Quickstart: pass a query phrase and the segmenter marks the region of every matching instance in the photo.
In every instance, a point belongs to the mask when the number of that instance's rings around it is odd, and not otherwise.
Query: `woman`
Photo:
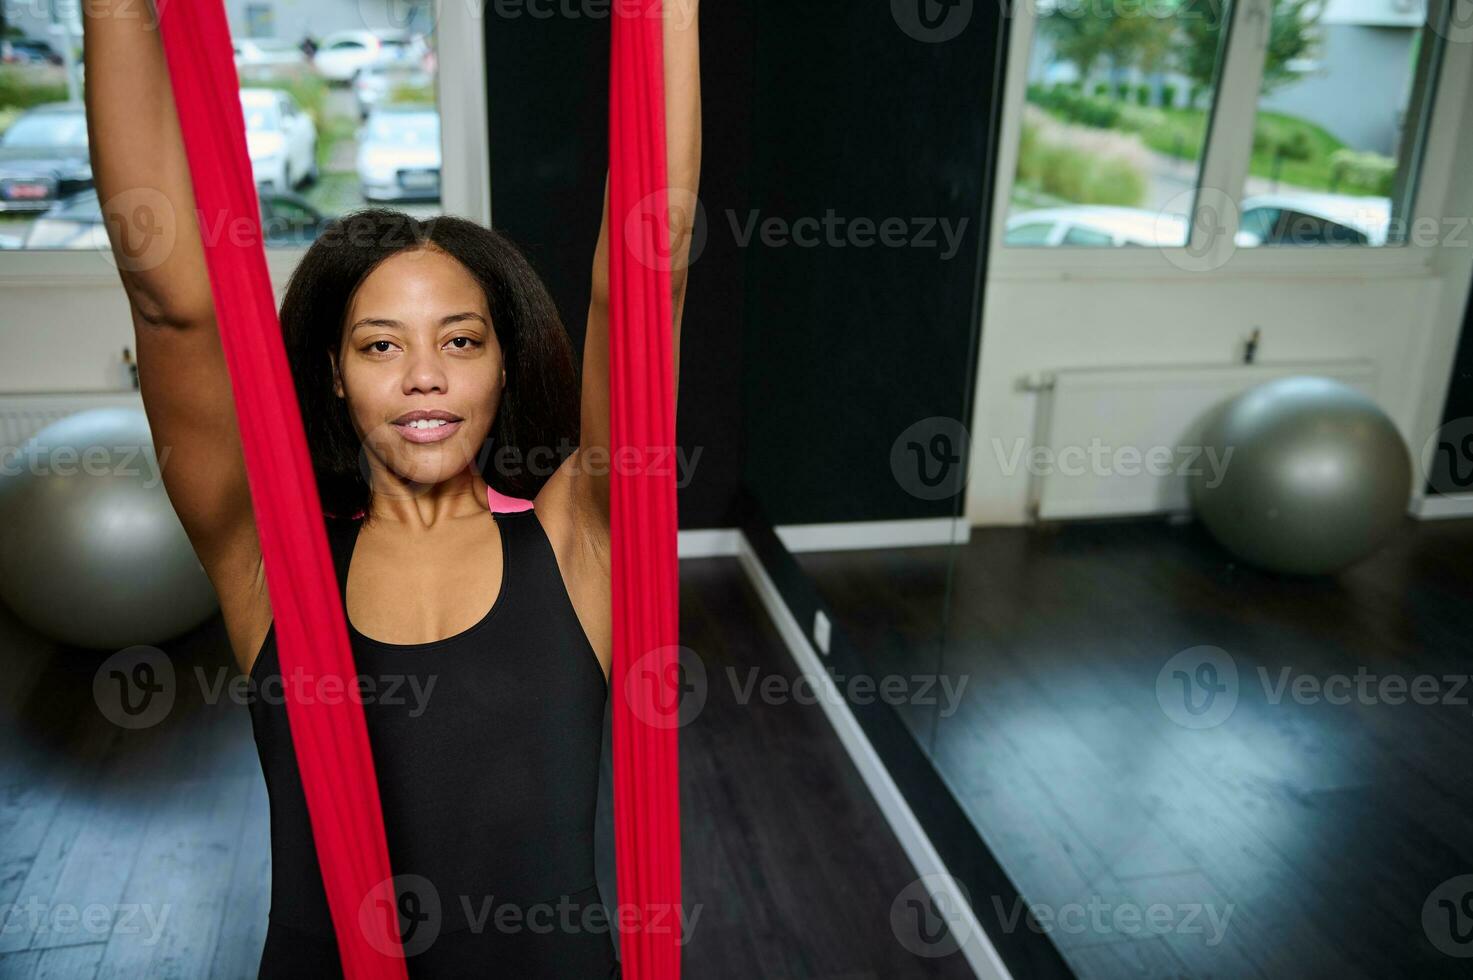
[[[451,217],[420,222],[396,211],[372,208],[348,216],[312,245],[291,278],[281,308],[282,327],[324,506],[376,769],[409,969],[413,976],[608,977],[618,969],[594,882],[592,840],[602,724],[611,655],[609,497],[608,453],[608,192],[597,242],[580,391],[568,337],[543,286],[517,249],[493,231]],[[135,327],[140,386],[157,447],[167,447],[166,491],[218,594],[233,656],[253,682],[252,721],[271,803],[272,905],[260,975],[317,977],[341,974],[283,699],[300,678],[282,677],[254,518],[178,122],[157,29],[130,0],[84,4],[86,77],[86,98],[94,174]],[[669,184],[686,201],[695,193],[701,155],[695,0],[666,0],[665,41]],[[672,206],[674,333],[677,352],[690,227]],[[158,235],[173,243],[157,262],[126,259]],[[149,223],[136,220],[139,189],[155,201]]]

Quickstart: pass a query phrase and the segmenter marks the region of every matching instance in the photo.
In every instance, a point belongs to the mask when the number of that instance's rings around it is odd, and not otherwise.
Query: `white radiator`
[[[1165,513],[1190,509],[1186,476],[1194,466],[1211,474],[1214,458],[1201,450],[1200,430],[1209,410],[1251,387],[1276,378],[1306,374],[1338,379],[1376,399],[1376,368],[1370,361],[1349,361],[1058,370],[1044,377],[1037,418],[1033,460],[1025,453],[1016,462],[1028,472],[1033,513],[1042,520]]]
[[[95,408],[116,407],[128,407],[142,410],[141,394],[135,390],[120,390],[116,391],[0,394],[0,452],[9,452],[22,446],[26,440],[50,423],[77,412]]]

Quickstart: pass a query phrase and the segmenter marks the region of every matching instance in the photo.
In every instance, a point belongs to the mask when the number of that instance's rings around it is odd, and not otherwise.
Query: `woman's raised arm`
[[[216,588],[237,658],[258,644],[270,622],[259,548],[234,409],[231,384],[219,340],[192,185],[158,26],[149,4],[135,0],[88,0],[83,4],[85,93],[92,170],[111,246],[129,303],[136,339],[139,383],[169,498],[201,562]]]
[[[698,0],[663,0],[663,48],[670,228],[674,388],[678,395],[680,336],[701,163],[701,99],[699,57]],[[609,447],[610,443],[608,327],[609,323],[609,198],[606,178],[602,219],[593,260],[591,298],[584,349],[579,456],[587,457],[593,448],[602,456],[601,465],[579,467],[579,481],[605,523],[609,515]]]

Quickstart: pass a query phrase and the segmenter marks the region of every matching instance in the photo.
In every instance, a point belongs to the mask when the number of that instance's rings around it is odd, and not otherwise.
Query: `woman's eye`
[[[454,349],[461,350],[471,349],[482,345],[481,341],[469,336],[461,336],[452,339],[448,344],[453,345]],[[366,352],[381,354],[389,352],[395,345],[392,341],[380,340],[369,343],[364,349]]]

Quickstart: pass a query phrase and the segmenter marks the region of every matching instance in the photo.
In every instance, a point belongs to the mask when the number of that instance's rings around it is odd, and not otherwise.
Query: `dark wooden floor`
[[[1155,934],[1130,919],[1054,926],[1048,932],[1080,977],[1373,978],[1473,976],[1473,960],[1445,955],[1431,941],[1454,942],[1444,909],[1423,924],[1424,903],[1438,885],[1473,868],[1473,521],[1408,523],[1388,548],[1334,579],[1293,580],[1237,566],[1195,525],[1150,521],[978,530],[965,547],[799,555],[848,633],[880,671],[942,670],[968,682],[959,711],[940,719],[938,709],[908,709],[907,720],[1027,901],[1058,911],[1093,902],[1108,914],[1166,906]],[[1195,730],[1176,724],[1157,696],[1157,677],[1173,654],[1204,644],[1229,653],[1241,681],[1235,709],[1219,726]],[[1394,703],[1376,696],[1342,705],[1273,697],[1286,667],[1291,678],[1428,677],[1443,704]],[[973,895],[984,925],[995,930],[1009,912]],[[1227,923],[1214,943],[1207,913]],[[1459,929],[1473,931],[1465,906]]]
[[[31,635],[0,608],[5,681],[0,693],[0,911],[0,978],[253,977],[264,937],[270,871],[266,798],[244,705],[207,702],[192,672],[201,669],[208,681],[233,676],[218,620],[166,648],[182,679],[174,707],[161,724],[127,731],[104,720],[91,696],[98,656],[54,649]],[[796,671],[734,559],[703,559],[681,563],[683,643],[699,653],[709,670],[706,706],[681,735],[684,903],[700,913],[685,952],[686,975],[695,978],[843,980],[970,977],[959,955],[919,959],[903,949],[889,925],[891,903],[916,876],[816,704],[738,702],[725,669],[794,678]]]

